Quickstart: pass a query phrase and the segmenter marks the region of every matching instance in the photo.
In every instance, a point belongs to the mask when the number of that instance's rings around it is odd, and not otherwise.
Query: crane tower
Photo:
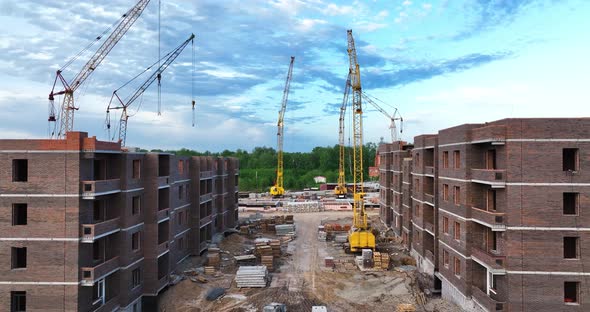
[[[352,30],[347,30],[349,65],[349,74],[352,92],[353,138],[353,223],[348,236],[348,241],[350,252],[357,252],[364,248],[375,249],[375,237],[368,224],[364,202],[363,175],[363,155],[362,151],[363,145],[363,131],[362,116],[363,112],[362,105],[362,91],[359,65],[357,59],[357,55]]]
[[[282,99],[281,108],[279,112],[278,120],[277,127],[278,125],[277,140],[277,174],[275,184],[270,188],[270,192],[273,197],[279,197],[284,195],[283,166],[283,144],[284,116],[286,108],[290,84],[292,77],[292,73],[294,61],[295,57],[292,56],[291,59]]]

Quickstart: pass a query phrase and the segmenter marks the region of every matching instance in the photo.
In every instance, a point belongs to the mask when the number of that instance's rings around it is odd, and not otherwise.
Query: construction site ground
[[[437,297],[429,298],[423,295],[416,282],[416,271],[401,271],[393,269],[386,271],[360,271],[357,267],[337,270],[325,266],[324,258],[329,256],[338,259],[354,259],[354,255],[345,254],[343,248],[333,242],[318,241],[318,226],[323,222],[341,223],[350,222],[350,212],[294,213],[297,237],[283,246],[283,256],[275,264],[275,270],[271,273],[272,279],[267,288],[237,288],[234,279],[237,266],[233,256],[245,254],[253,245],[253,237],[237,234],[233,234],[225,238],[219,245],[222,259],[220,268],[213,274],[203,275],[208,281],[203,283],[186,278],[162,293],[159,298],[159,311],[261,311],[264,306],[273,302],[286,304],[288,311],[311,311],[313,305],[326,306],[328,311],[395,311],[398,305],[404,303],[414,304],[416,311],[461,311],[459,307]],[[394,241],[384,248],[393,255],[392,266],[400,265],[399,260],[407,256],[398,243]],[[188,269],[202,268],[206,260],[204,256],[188,258],[183,264],[181,272]],[[223,288],[226,294],[213,301],[207,301],[206,296],[209,291],[217,287]],[[266,233],[256,233],[254,237],[277,238],[273,234]],[[379,226],[378,221],[373,221],[374,226]],[[371,220],[378,220],[374,214]]]

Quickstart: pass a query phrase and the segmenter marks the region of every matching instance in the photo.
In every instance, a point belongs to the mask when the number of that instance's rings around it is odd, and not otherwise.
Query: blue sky
[[[284,146],[286,151],[310,151],[313,147],[338,144],[338,113],[348,67],[346,29],[352,29],[355,38],[364,92],[383,101],[382,108],[391,111],[397,106],[405,121],[402,139],[412,142],[413,136],[464,123],[472,123],[519,117],[573,117],[590,116],[590,99],[587,76],[590,71],[590,1],[524,0],[406,0],[402,1],[252,0],[198,1],[162,0],[161,46],[162,54],[174,48],[195,32],[195,71],[196,127],[191,127],[191,46],[165,72],[162,81],[162,116],[157,115],[156,89],[152,87],[142,98],[141,108],[129,121],[127,145],[148,148],[177,149],[183,147],[199,150],[250,149],[256,146],[276,147],[276,120],[291,54],[296,57],[286,117]],[[0,109],[0,138],[47,138],[47,98],[57,69],[135,4],[135,0],[43,1],[0,1]],[[144,13],[86,83],[77,92],[76,100],[81,109],[76,112],[75,130],[86,131],[102,140],[108,140],[104,125],[106,107],[113,91],[155,61],[158,55],[158,0],[152,0]],[[365,142],[390,141],[389,119],[369,106],[365,106]],[[63,75],[71,80],[84,65],[81,61],[73,64]]]

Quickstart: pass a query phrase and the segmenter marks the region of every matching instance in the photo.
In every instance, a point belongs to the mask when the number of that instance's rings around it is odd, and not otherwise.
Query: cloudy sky
[[[396,106],[405,120],[402,139],[412,141],[413,136],[464,123],[473,123],[513,117],[569,117],[590,116],[588,74],[590,70],[590,0],[377,0],[355,1],[307,0],[162,0],[160,42],[158,38],[158,0],[152,0],[143,14],[76,94],[75,130],[86,131],[103,140],[109,139],[105,127],[105,111],[113,91],[157,60],[159,46],[162,55],[173,49],[194,33],[196,37],[194,51],[195,61],[194,74],[192,66],[192,46],[188,46],[162,77],[162,116],[157,115],[157,89],[153,86],[132,107],[135,114],[129,121],[127,145],[148,148],[177,149],[183,147],[199,150],[250,149],[256,146],[276,147],[276,122],[290,57],[296,57],[286,118],[284,147],[288,151],[307,151],[316,146],[335,145],[338,140],[338,113],[348,68],[346,29],[352,29],[355,38],[364,92],[380,100],[384,109],[392,112]],[[38,0],[0,1],[0,138],[42,138],[48,136],[48,96],[58,69],[135,4],[136,0]],[[365,105],[365,142],[390,141],[389,120],[377,110]],[[66,79],[73,79],[91,54],[84,54],[63,73]],[[195,128],[191,124],[191,101],[193,93],[197,103]],[[118,94],[128,96],[133,89],[124,87]]]

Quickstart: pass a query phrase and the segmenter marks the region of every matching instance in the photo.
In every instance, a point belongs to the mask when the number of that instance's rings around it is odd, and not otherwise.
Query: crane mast
[[[349,65],[349,74],[351,82],[352,94],[353,136],[353,223],[348,238],[350,251],[356,252],[366,248],[375,249],[375,237],[368,225],[364,202],[363,175],[363,151],[363,131],[362,116],[363,112],[362,105],[362,91],[360,75],[360,68],[358,63],[356,50],[352,30],[347,30]]]
[[[397,133],[397,127],[395,121],[398,120],[401,122],[400,132],[403,132],[403,118],[401,117],[397,108],[394,108],[394,112],[391,114],[387,113],[383,108],[370,98],[367,94],[363,92],[363,99],[366,101],[388,118],[389,118],[391,122],[389,127],[391,131],[391,138],[392,142],[396,142],[398,140]]]
[[[286,108],[288,97],[289,90],[292,77],[292,73],[294,61],[295,57],[292,56],[290,62],[288,73],[286,80],[281,106],[279,113],[277,127],[278,125],[277,140],[277,175],[275,185],[271,187],[270,191],[271,195],[276,197],[284,195],[283,164],[283,144],[284,116]]]
[[[346,197],[347,191],[345,179],[345,141],[344,128],[346,109],[347,104],[348,106],[348,101],[350,90],[351,79],[349,74],[346,81],[344,93],[343,100],[340,110],[339,125],[339,170],[338,183],[334,190],[336,196],[341,198]]]
[[[128,109],[145,91],[153,82],[161,80],[161,73],[165,71],[168,67],[182,52],[188,44],[194,41],[195,35],[191,33],[191,36],[180,45],[153,64],[144,71],[118,89],[114,91],[107,109],[107,127],[110,131],[110,110],[122,110],[119,122],[119,133],[118,140],[124,146],[126,141],[127,125],[129,117]],[[123,87],[163,60],[163,61],[157,70],[156,70],[147,78],[143,84],[139,86],[131,96],[125,101],[120,98],[117,92]],[[118,102],[117,106],[112,102],[115,98]]]
[[[54,95],[64,95],[59,118],[60,127],[57,136],[59,138],[65,137],[66,133],[73,130],[74,124],[74,111],[80,109],[74,105],[74,93],[87,79],[91,75],[104,59],[139,17],[151,0],[141,0],[122,16],[119,23],[109,36],[97,50],[84,66],[74,79],[68,82],[62,75],[65,66],[57,71],[52,90],[49,95],[50,109],[49,122],[57,122],[55,114]],[[63,84],[63,91],[54,92],[57,79]]]

